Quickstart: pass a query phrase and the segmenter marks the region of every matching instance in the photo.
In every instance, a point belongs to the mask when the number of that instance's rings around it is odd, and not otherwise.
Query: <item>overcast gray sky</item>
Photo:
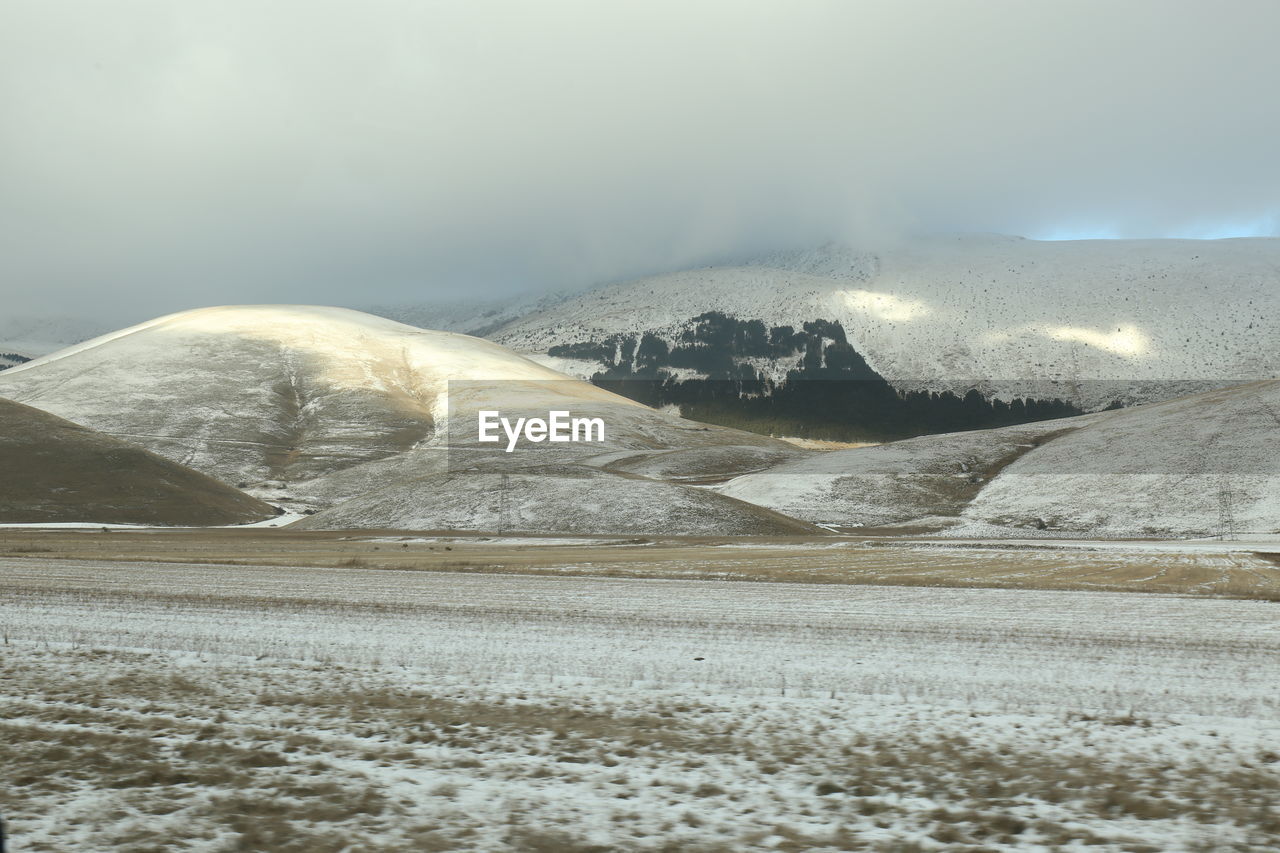
[[[1032,237],[1275,235],[1280,225],[1279,3],[1269,0],[1054,2],[1043,0],[620,2],[515,2],[399,0],[0,0],[0,311],[152,314],[205,304],[297,301],[356,305],[582,285],[838,239],[865,244],[919,231],[996,231]]]

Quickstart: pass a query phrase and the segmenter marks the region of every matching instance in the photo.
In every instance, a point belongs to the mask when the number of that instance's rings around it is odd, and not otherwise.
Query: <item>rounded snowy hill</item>
[[[999,429],[933,436],[812,456],[731,480],[720,489],[721,493],[809,521],[848,526],[897,524],[946,529],[950,534],[978,536],[1049,536],[1176,537],[1280,532],[1280,381],[1262,381],[1117,411]]]
[[[460,334],[428,331],[348,309],[310,306],[233,306],[201,309],[167,316],[88,341],[0,373],[0,394],[117,437],[237,486],[277,489],[378,462],[378,486],[397,475],[396,459],[408,450],[430,446],[447,449],[450,414],[456,424],[474,423],[476,410],[489,407],[513,414],[563,409],[603,417],[610,427],[607,443],[595,449],[666,448],[702,444],[776,444],[769,439],[725,429],[703,427],[648,408],[535,363],[492,342]]]
[[[669,342],[678,342],[697,316],[712,310],[769,327],[794,327],[819,319],[840,323],[853,346],[879,374],[902,387],[978,387],[1001,392],[1070,398],[1087,406],[1104,405],[1117,395],[1136,401],[1166,398],[1230,380],[1272,378],[1280,374],[1280,239],[1036,241],[1022,238],[980,234],[918,238],[886,250],[864,253],[834,245],[813,251],[775,254],[741,266],[702,268],[613,285],[578,294],[484,331],[489,338],[568,372],[586,376],[601,368],[599,362],[547,356],[549,350],[650,332]],[[755,366],[777,377],[796,365],[792,361],[763,358]],[[1168,380],[1196,380],[1200,385],[1167,385]],[[1090,384],[1090,380],[1121,380],[1123,384]],[[1136,380],[1155,384],[1130,388]]]
[[[1090,416],[1091,422],[1066,432],[1014,461],[989,483],[965,509],[957,534],[984,535],[987,530],[1042,530],[1047,536],[1059,532],[1085,532],[1098,535],[1175,537],[1280,532],[1280,386],[1280,381],[1263,381],[1130,409]]]
[[[237,524],[259,521],[276,515],[274,508],[209,477],[183,467],[140,448],[28,406],[0,399],[0,469],[3,473],[3,486],[0,490],[0,522],[41,524],[74,522],[196,526]]]

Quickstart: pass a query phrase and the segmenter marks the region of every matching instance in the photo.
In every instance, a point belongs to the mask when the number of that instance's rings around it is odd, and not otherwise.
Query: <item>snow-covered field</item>
[[[0,558],[0,760],[9,778],[0,798],[17,850],[620,850],[1065,849],[1274,849],[1278,843],[1280,621],[1275,603],[1162,595],[565,577]]]

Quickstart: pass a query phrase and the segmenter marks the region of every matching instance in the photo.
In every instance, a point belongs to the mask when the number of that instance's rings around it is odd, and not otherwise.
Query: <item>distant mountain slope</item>
[[[403,481],[352,499],[293,525],[311,529],[395,529],[639,535],[783,535],[821,532],[817,528],[764,509],[704,490],[581,466],[547,466],[515,470],[509,473],[462,471]]]
[[[820,319],[841,324],[853,348],[871,368],[900,387],[964,388],[1041,397],[1055,396],[1097,409],[1119,396],[1127,403],[1161,399],[1239,379],[1272,378],[1280,373],[1280,239],[1097,241],[1043,242],[990,234],[921,238],[889,250],[865,254],[833,245],[813,252],[781,253],[741,266],[698,269],[614,285],[563,298],[485,332],[489,338],[566,372],[586,376],[603,368],[601,357],[548,356],[551,349],[653,335],[670,344],[678,342],[699,315],[712,310],[746,321],[797,328]],[[798,363],[802,354],[750,359],[755,368],[777,379]]]
[[[90,522],[196,526],[236,524],[262,520],[276,514],[274,508],[224,484],[117,439],[96,432],[37,409],[0,399],[0,469],[4,480],[0,492],[0,523]]]
[[[1280,381],[1263,381],[1138,407],[1025,426],[928,437],[880,446],[822,454],[730,480],[720,492],[811,521],[850,526],[913,523],[946,529],[954,535],[1061,535],[1179,537],[1280,532]]]
[[[453,298],[431,303],[372,306],[363,308],[369,313],[421,328],[448,331],[483,337],[489,332],[520,318],[555,306],[577,295],[574,290],[550,293],[526,293],[513,296],[495,297],[489,296]]]
[[[602,416],[609,425],[608,441],[587,451],[629,448],[662,449],[702,444],[778,444],[760,436],[706,427],[655,411],[535,363],[489,341],[451,333],[427,331],[347,309],[306,306],[232,306],[176,314],[116,332],[0,372],[0,393],[129,441],[227,482],[277,497],[282,489],[369,463],[381,463],[374,482],[383,486],[389,477],[421,474],[394,461],[411,449],[432,447],[446,457],[452,448],[446,427],[452,414],[462,442],[481,408],[545,416],[554,408]],[[318,496],[331,493],[318,487],[309,491]],[[448,465],[442,457],[427,466]]]
[[[37,316],[7,315],[0,318],[0,353],[12,353],[27,358],[35,358],[100,335],[109,328],[91,319],[73,316]]]
[[[0,352],[0,370],[6,369],[32,360],[30,358],[18,353],[6,352]]]

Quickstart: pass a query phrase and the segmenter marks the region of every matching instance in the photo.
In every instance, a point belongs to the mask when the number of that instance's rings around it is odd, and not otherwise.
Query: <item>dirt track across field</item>
[[[1280,566],[1275,555],[1248,550],[1143,542],[1072,543],[1005,543],[932,540],[921,538],[670,538],[493,536],[444,532],[362,531],[297,531],[285,529],[126,530],[11,529],[0,530],[0,557],[88,559],[98,561],[139,561],[466,572],[850,584],[1137,591],[1280,599]]]

